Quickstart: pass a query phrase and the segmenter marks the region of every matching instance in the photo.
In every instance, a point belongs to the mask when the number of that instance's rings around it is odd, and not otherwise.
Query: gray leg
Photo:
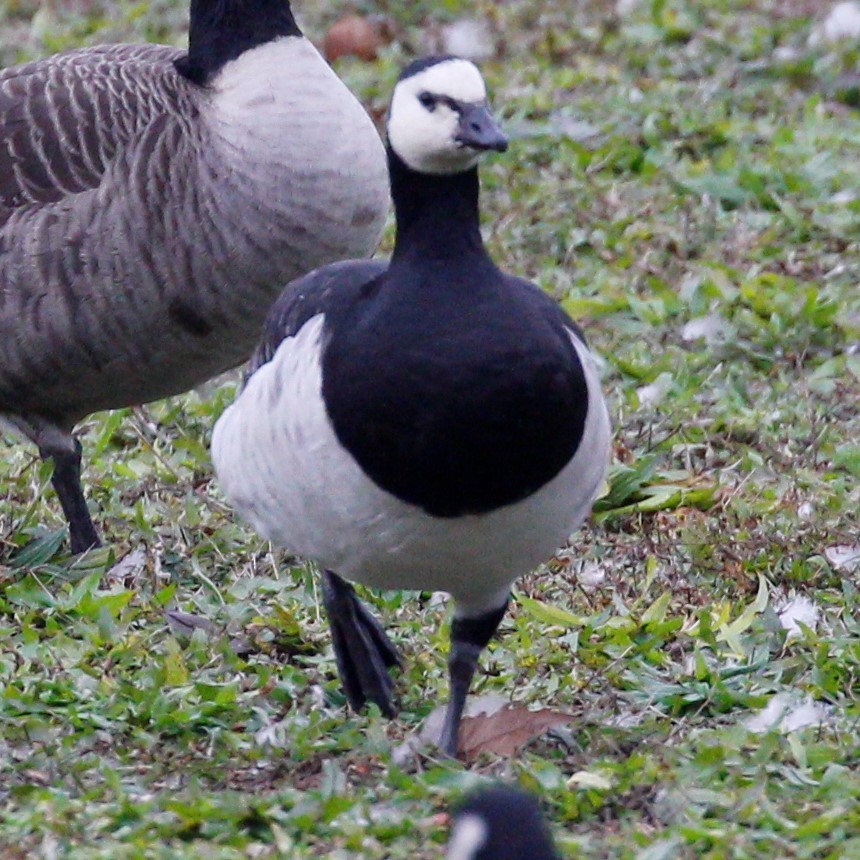
[[[401,665],[401,658],[389,640],[379,622],[358,599],[352,586],[331,571],[325,570],[323,574],[323,602],[328,614],[338,671],[350,705],[355,710],[359,710],[369,701],[374,702],[386,716],[393,717],[396,713],[393,700],[393,681],[388,671],[390,667]]]
[[[466,702],[466,698],[476,669],[479,656],[497,629],[507,609],[508,600],[501,608],[473,618],[454,618],[451,631],[451,647],[448,663],[450,683],[450,697],[442,729],[439,745],[442,752],[453,758],[457,756],[459,727]]]
[[[73,450],[50,450],[40,447],[40,454],[43,459],[52,458],[54,465],[52,483],[69,526],[71,552],[75,555],[101,543],[89,513],[83,493],[81,482],[81,443],[75,438]]]

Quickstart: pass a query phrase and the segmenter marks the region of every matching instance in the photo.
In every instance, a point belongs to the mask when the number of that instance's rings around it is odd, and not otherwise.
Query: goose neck
[[[191,0],[190,13],[189,52],[175,63],[180,74],[199,85],[207,85],[223,66],[249,49],[265,44],[283,36],[302,36],[301,31],[296,23],[288,0]]]
[[[392,264],[405,257],[421,256],[425,259],[437,259],[479,255],[485,257],[486,253],[480,231],[479,212],[479,181],[476,167],[460,173],[448,175],[418,173],[408,167],[389,147],[388,155],[392,197],[395,211],[397,232],[392,260]]]

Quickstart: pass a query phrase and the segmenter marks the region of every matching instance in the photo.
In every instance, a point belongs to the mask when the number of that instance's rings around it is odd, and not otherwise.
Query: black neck
[[[488,259],[480,233],[479,216],[479,183],[477,166],[457,174],[446,175],[418,173],[407,166],[389,146],[388,157],[392,197],[396,214],[397,234],[391,263],[395,266],[400,259],[420,260],[426,262],[476,253]]]
[[[247,50],[283,36],[300,36],[301,32],[296,23],[288,0],[191,0],[190,15],[189,48],[187,55],[176,61],[176,67],[180,74],[198,85],[206,85],[224,64],[236,58]]]

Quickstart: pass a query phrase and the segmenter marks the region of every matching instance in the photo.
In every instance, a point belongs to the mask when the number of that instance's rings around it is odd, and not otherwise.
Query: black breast
[[[486,512],[526,498],[558,474],[575,453],[581,438],[588,405],[585,378],[568,329],[574,327],[560,309],[537,288],[494,271],[496,282],[475,289],[475,285],[383,284],[375,301],[329,318],[329,337],[323,360],[323,394],[337,437],[366,473],[379,487],[435,516],[448,517]]]

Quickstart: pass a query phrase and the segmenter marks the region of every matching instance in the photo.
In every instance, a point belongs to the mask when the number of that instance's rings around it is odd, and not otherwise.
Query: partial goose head
[[[413,62],[404,69],[394,89],[388,117],[388,140],[390,148],[408,167],[419,173],[439,175],[461,173],[476,166],[482,153],[489,150],[504,152],[509,142],[490,112],[484,80],[476,66],[468,60],[449,56],[435,56]]]
[[[559,856],[535,796],[502,784],[474,791],[457,808],[445,860],[559,860]]]

